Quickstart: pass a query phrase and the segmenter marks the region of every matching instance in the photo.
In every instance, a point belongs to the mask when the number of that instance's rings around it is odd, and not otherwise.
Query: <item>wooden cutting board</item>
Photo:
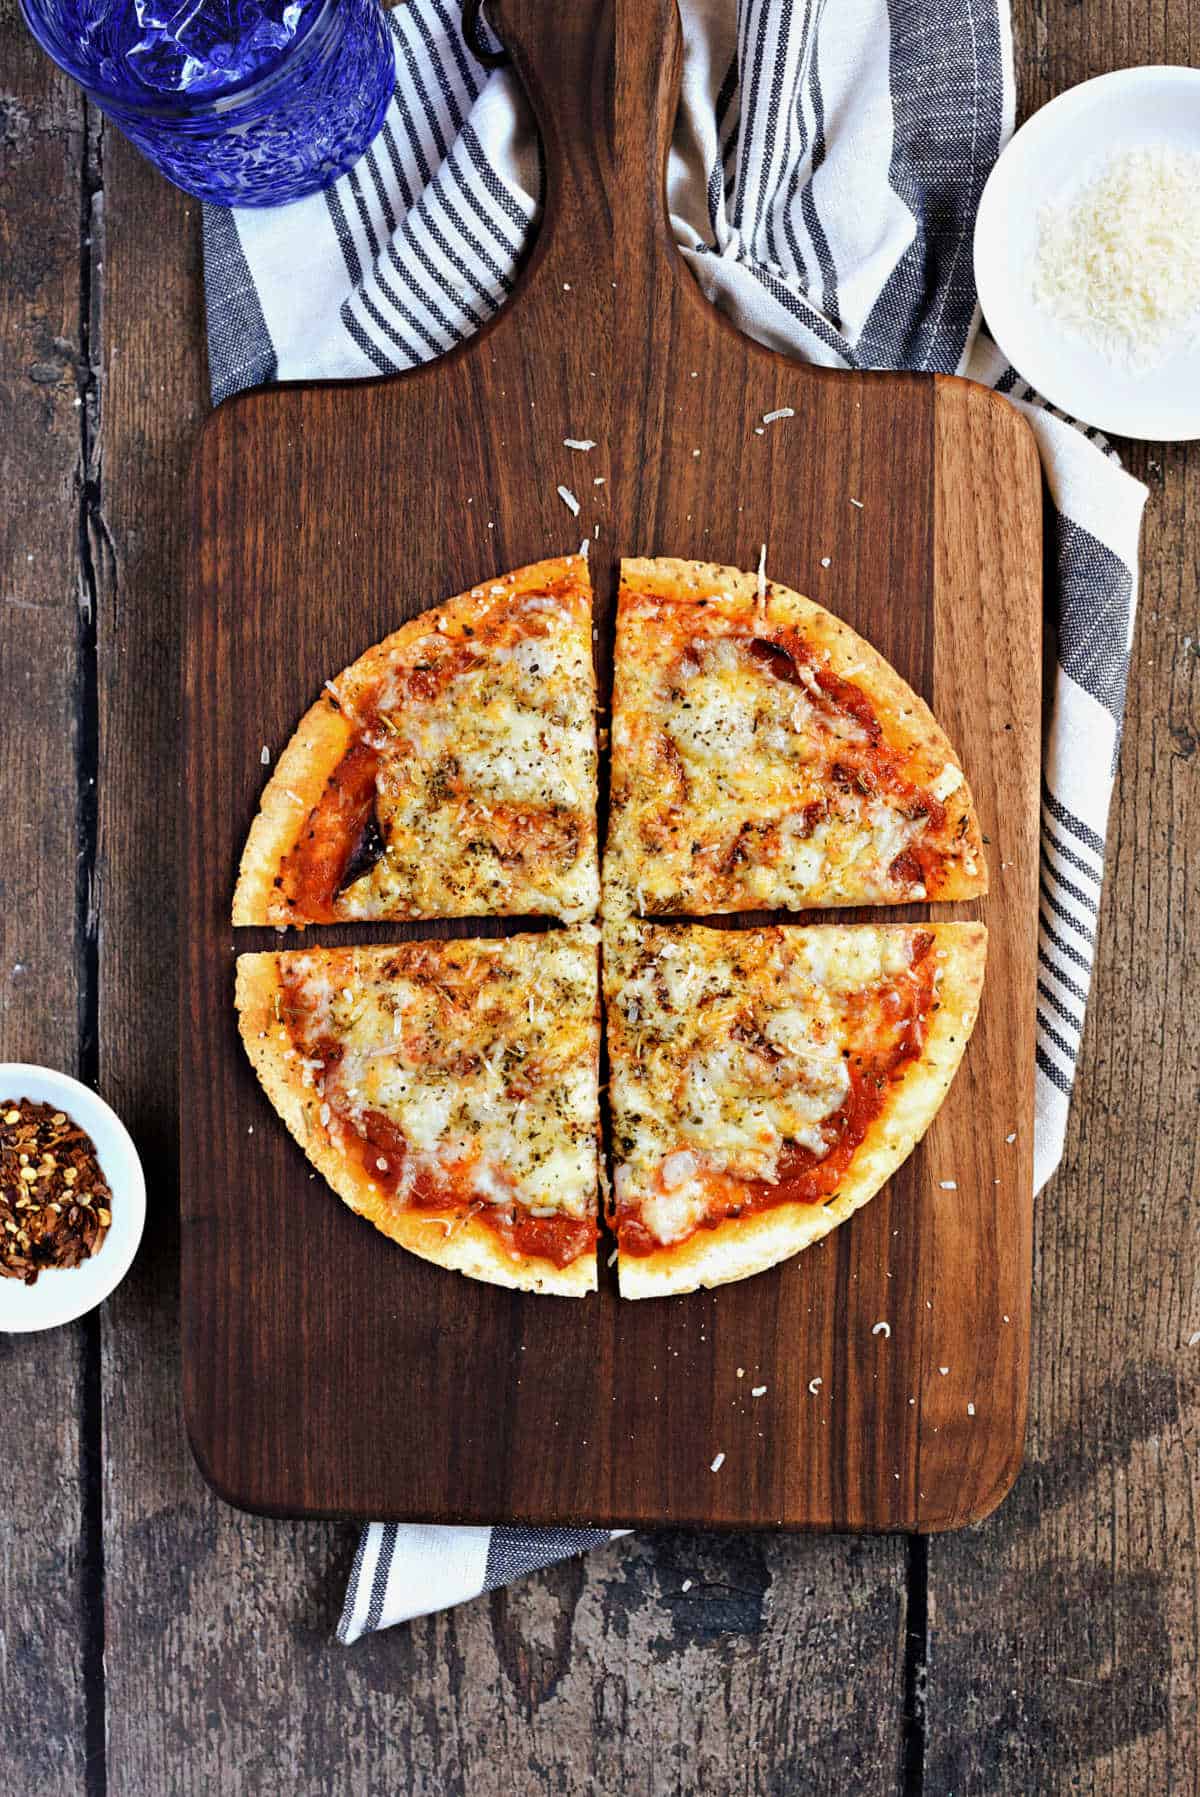
[[[955,379],[817,372],[752,345],[710,309],[669,245],[660,193],[679,63],[674,0],[626,0],[616,20],[597,1],[506,0],[497,14],[544,133],[549,193],[540,240],[515,296],[492,328],[427,370],[366,385],[306,385],[241,396],[211,417],[196,453],[184,679],[182,1025],[183,1325],[187,1424],[202,1469],[223,1497],[254,1511],[449,1521],[943,1529],[983,1517],[1008,1489],[1021,1459],[1029,1335],[1040,678],[1040,476],[1030,433],[1007,402]],[[671,1300],[621,1304],[610,1272],[593,1300],[547,1300],[466,1282],[395,1249],[334,1199],[277,1122],[240,1051],[232,1006],[234,949],[276,945],[271,932],[231,930],[228,911],[238,857],[262,787],[261,745],[277,754],[323,681],[410,615],[492,573],[574,547],[589,535],[607,688],[617,560],[622,552],[667,553],[754,567],[765,541],[769,572],[848,618],[928,700],[962,753],[990,844],[993,895],[937,914],[984,917],[992,943],[981,1021],[950,1096],[924,1142],[864,1213],[798,1259],[743,1284]],[[312,930],[309,942],[348,941],[345,929]],[[576,520],[556,494],[561,483],[581,499]],[[564,437],[596,439],[590,455],[565,449]],[[399,925],[369,932],[376,941],[420,932]],[[762,415],[786,406],[796,415],[761,428]]]

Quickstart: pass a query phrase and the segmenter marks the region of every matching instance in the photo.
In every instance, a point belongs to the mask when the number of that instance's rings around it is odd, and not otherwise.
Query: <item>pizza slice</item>
[[[573,556],[540,562],[473,588],[405,624],[333,680],[300,723],[264,792],[244,852],[233,904],[234,924],[302,925],[319,922],[496,914],[550,914],[570,922],[593,916],[599,900],[595,816],[596,744],[590,584],[585,557]]]
[[[741,1279],[769,1267],[822,1237],[868,1202],[919,1141],[943,1101],[972,1030],[982,987],[987,933],[979,923],[781,926],[745,930],[654,924],[630,919],[605,925],[604,971],[615,1167],[611,1222],[618,1238],[620,1291],[627,1299],[666,1295]]]
[[[784,587],[722,566],[669,559],[623,561],[618,607],[612,738],[612,803],[605,863],[605,914],[715,914],[744,909],[784,909],[968,898],[986,892],[987,876],[979,825],[959,760],[925,704],[871,646],[829,612]]]
[[[237,1002],[242,1040],[269,1099],[311,1161],[348,1205],[414,1254],[483,1281],[540,1292],[580,1296],[596,1287],[599,1016],[597,931],[586,926],[497,940],[409,942],[398,946],[300,950],[242,955],[237,965]]]

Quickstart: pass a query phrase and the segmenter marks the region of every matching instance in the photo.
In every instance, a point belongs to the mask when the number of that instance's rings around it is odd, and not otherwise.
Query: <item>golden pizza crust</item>
[[[435,629],[449,641],[473,635],[484,617],[517,598],[559,590],[574,597],[591,595],[586,556],[552,557],[484,582],[407,621],[336,676],[303,717],[265,787],[243,851],[232,906],[233,925],[289,924],[271,906],[281,865],[294,848],[311,813],[356,738],[353,716],[359,695],[376,685],[411,649]]]
[[[328,694],[310,707],[287,746],[265,788],[243,852],[232,907],[233,925],[263,925],[273,921],[270,905],[281,864],[295,844],[307,818],[320,799],[330,776],[343,760],[356,737],[353,728]]]
[[[859,687],[875,711],[887,746],[901,759],[905,778],[924,790],[934,789],[950,768],[958,781],[947,804],[953,859],[929,899],[945,903],[984,895],[988,889],[988,873],[978,815],[958,755],[925,702],[870,643],[828,610],[787,587],[767,579],[761,597],[759,576],[726,566],[668,557],[622,559],[617,633],[624,606],[641,598],[704,604],[709,616],[718,616],[769,638],[773,632],[795,630],[827,664],[833,673]],[[644,909],[635,898],[653,851],[640,849],[632,831],[625,831],[619,802],[615,802],[604,865],[604,911],[610,917]],[[634,694],[625,692],[619,655],[613,694],[614,746],[623,709],[629,716]],[[803,908],[874,902],[903,902],[902,894],[886,899],[816,895]],[[715,906],[711,909],[781,908],[774,900],[742,896],[736,904]],[[613,791],[618,794],[624,773],[621,752],[613,746]],[[687,902],[685,894],[663,909],[699,913],[705,906]],[[634,687],[642,674],[635,662],[629,684]],[[694,831],[702,840],[705,821],[698,819]]]
[[[550,1261],[511,1253],[494,1231],[474,1217],[461,1218],[450,1212],[399,1208],[369,1179],[366,1171],[339,1151],[320,1122],[321,1097],[304,1079],[295,1050],[276,1014],[276,997],[281,991],[278,954],[268,952],[240,955],[236,971],[236,1000],[241,1038],[263,1089],[295,1140],[337,1195],[351,1208],[396,1243],[425,1260],[485,1282],[543,1294],[582,1296],[597,1289],[596,1253],[585,1253],[563,1269]]]
[[[983,986],[987,933],[982,923],[950,922],[912,926],[935,935],[940,964],[939,1007],[932,1017],[921,1056],[913,1062],[891,1096],[885,1111],[873,1122],[841,1182],[837,1196],[824,1205],[789,1203],[699,1230],[676,1246],[663,1248],[647,1256],[622,1255],[618,1264],[621,1297],[632,1299],[675,1295],[745,1279],[794,1255],[826,1235],[869,1202],[920,1141],[946,1097],[974,1026]],[[848,926],[847,931],[875,926]]]

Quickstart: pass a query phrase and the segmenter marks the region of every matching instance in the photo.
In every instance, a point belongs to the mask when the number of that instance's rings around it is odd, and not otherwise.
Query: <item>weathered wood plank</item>
[[[0,0],[0,515],[0,980],[0,1059],[40,1061],[76,1072],[79,1042],[80,959],[76,917],[77,831],[76,724],[82,589],[77,552],[82,434],[80,396],[80,196],[84,156],[83,111],[79,97],[29,39],[10,0]],[[0,1384],[5,1422],[4,1541],[0,1567],[0,1789],[55,1794],[80,1790],[85,1753],[81,1435],[83,1329],[79,1327],[30,1336],[0,1335]]]
[[[1064,1168],[1039,1201],[1036,1239],[1034,1377],[1027,1467],[1013,1496],[985,1529],[930,1543],[931,1656],[928,1721],[929,1788],[938,1791],[1192,1791],[1200,1780],[1197,1531],[1200,1489],[1195,1446],[1200,1409],[1200,1349],[1187,1343],[1200,1324],[1200,1293],[1195,1254],[1200,1166],[1195,1128],[1200,1082],[1193,996],[1200,973],[1195,924],[1200,805],[1195,756],[1200,734],[1200,666],[1196,646],[1196,572],[1186,536],[1200,501],[1200,460],[1182,450],[1131,455],[1134,470],[1155,461],[1165,474],[1150,521],[1120,786],[1111,829],[1109,875],[1100,921],[1100,958]]]
[[[935,1793],[1118,1792],[1144,1797],[1200,1789],[1200,1578],[1198,1572],[1200,1377],[1200,1286],[1195,1247],[1200,1201],[1196,1122],[1200,1083],[1194,996],[1200,972],[1197,893],[1200,858],[1200,614],[1196,538],[1200,498],[1200,457],[1186,449],[1121,445],[1128,467],[1150,483],[1140,607],[1099,937],[1099,961],[1063,1170],[1038,1202],[1031,1413],[1027,1467],[1010,1499],[984,1528],[929,1544],[930,1656],[925,1790]],[[1200,7],[1088,8],[1023,0],[1018,10],[1023,113],[1072,83],[1128,62],[1200,61]]]
[[[600,1790],[652,1797],[736,1790],[757,1797],[783,1792],[888,1794],[899,1787],[899,1680],[904,1612],[893,1544],[874,1539],[832,1546],[815,1538],[667,1534],[621,1543],[446,1614],[370,1638],[349,1651],[330,1644],[350,1545],[344,1530],[242,1519],[183,1497],[183,1507],[146,1519],[136,1549],[157,1595],[121,1632],[120,1669],[111,1666],[111,1789],[121,1797],[257,1793],[286,1785],[301,1797],[372,1797],[382,1789],[429,1797],[503,1797],[514,1791],[581,1797]]]

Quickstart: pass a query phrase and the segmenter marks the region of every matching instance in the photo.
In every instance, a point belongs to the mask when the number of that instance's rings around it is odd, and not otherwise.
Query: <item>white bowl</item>
[[[981,199],[974,236],[975,277],[986,325],[1011,364],[1042,396],[1077,419],[1111,434],[1159,442],[1200,438],[1200,337],[1183,345],[1155,369],[1134,373],[1114,366],[1105,356],[1066,330],[1032,300],[1031,281],[1042,205],[1066,198],[1079,184],[1095,177],[1112,155],[1153,144],[1200,153],[1200,69],[1151,65],[1102,76],[1068,90],[1033,115],[1016,134],[995,165]]]
[[[123,1123],[99,1095],[75,1079],[51,1069],[20,1063],[0,1063],[0,1101],[23,1098],[52,1105],[70,1116],[92,1138],[103,1173],[112,1193],[112,1223],[99,1250],[76,1268],[42,1270],[33,1286],[13,1278],[0,1278],[0,1332],[34,1332],[75,1321],[105,1300],[120,1283],[133,1261],[143,1233],[146,1210],[145,1180],[138,1153]]]

